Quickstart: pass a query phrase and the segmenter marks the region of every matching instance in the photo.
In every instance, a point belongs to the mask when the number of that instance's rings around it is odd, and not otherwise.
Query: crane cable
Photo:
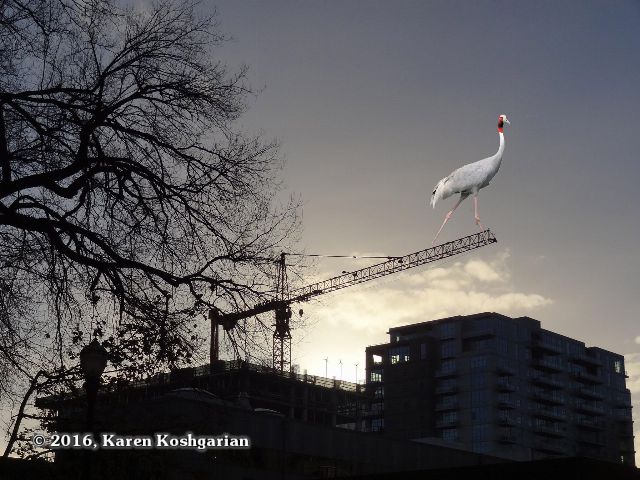
[[[387,259],[389,260],[403,258],[400,256],[367,256],[345,255],[338,255],[316,254],[290,253],[285,253],[286,255],[295,256],[313,257],[328,258],[339,258],[362,259]]]

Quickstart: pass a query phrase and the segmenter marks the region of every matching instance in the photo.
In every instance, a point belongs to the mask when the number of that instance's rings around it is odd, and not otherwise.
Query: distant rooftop
[[[542,331],[565,339],[572,342],[576,342],[580,343],[590,350],[596,350],[610,354],[621,356],[620,354],[595,346],[587,346],[583,341],[542,328],[540,321],[527,316],[511,317],[495,312],[482,312],[480,313],[465,315],[459,315],[432,320],[406,325],[398,326],[389,328],[388,334],[392,334],[396,333],[405,334],[425,329],[429,329],[440,324],[453,321],[453,322],[467,320],[477,320],[485,318],[499,318],[511,321],[524,322],[536,324]]]

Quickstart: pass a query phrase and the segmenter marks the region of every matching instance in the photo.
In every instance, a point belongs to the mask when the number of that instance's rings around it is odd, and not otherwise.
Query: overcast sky
[[[494,154],[497,148],[496,117],[505,112],[513,123],[506,131],[506,150],[502,166],[493,183],[479,194],[480,219],[497,235],[499,243],[433,269],[420,269],[324,297],[320,303],[304,306],[311,328],[304,332],[294,331],[294,362],[310,372],[323,375],[327,356],[329,375],[340,376],[338,361],[342,359],[344,379],[354,379],[356,361],[362,379],[365,346],[386,341],[389,326],[487,310],[513,315],[528,315],[542,321],[543,327],[628,356],[631,384],[639,386],[640,332],[639,242],[640,114],[640,3],[636,1],[346,1],[227,1],[216,1],[221,29],[234,38],[217,53],[233,68],[247,63],[252,86],[265,89],[250,101],[250,109],[242,121],[245,128],[279,138],[287,163],[284,175],[288,190],[303,197],[304,225],[301,247],[312,253],[401,255],[428,247],[454,197],[432,210],[426,203],[436,182],[459,166]],[[467,199],[444,230],[442,241],[473,233],[473,202]],[[319,264],[318,279],[361,265],[326,260]]]
[[[479,193],[480,219],[495,232],[499,242],[445,266],[441,275],[425,269],[324,297],[321,304],[305,306],[315,325],[293,355],[309,371],[324,371],[324,357],[350,364],[362,359],[365,345],[384,341],[389,326],[441,316],[492,309],[507,314],[527,314],[542,321],[544,327],[620,353],[640,352],[637,315],[640,305],[638,238],[640,233],[638,210],[640,83],[640,2],[354,1],[348,2],[216,1],[221,30],[234,37],[218,53],[232,68],[247,63],[252,86],[264,89],[251,103],[242,125],[280,139],[287,163],[284,175],[288,190],[301,196],[304,202],[304,229],[301,247],[312,253],[350,254],[359,253],[400,255],[427,247],[455,198],[450,198],[433,210],[426,204],[435,183],[457,167],[493,154],[497,149],[496,116],[505,112],[513,123],[506,131],[506,149],[502,167],[490,186]],[[475,232],[472,201],[466,200],[443,231],[443,241]],[[319,265],[321,278],[359,265],[326,260]]]

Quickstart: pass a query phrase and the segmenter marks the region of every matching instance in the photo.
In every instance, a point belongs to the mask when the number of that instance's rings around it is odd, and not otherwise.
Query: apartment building
[[[438,437],[442,442],[477,452],[518,460],[525,460],[566,456],[581,456],[634,465],[634,443],[630,393],[626,386],[626,376],[623,356],[541,328],[540,322],[528,317],[512,318],[495,313],[483,313],[473,315],[452,317],[389,329],[390,343],[367,347],[367,387],[372,400],[365,421],[365,430],[382,432],[398,438],[431,441]]]

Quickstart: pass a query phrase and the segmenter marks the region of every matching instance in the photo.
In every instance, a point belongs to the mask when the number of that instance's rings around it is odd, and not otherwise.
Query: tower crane
[[[274,299],[259,304],[247,310],[222,314],[217,309],[211,309],[208,314],[211,321],[211,337],[210,360],[212,364],[219,358],[219,325],[227,332],[235,327],[238,321],[267,312],[274,311],[275,319],[273,338],[273,368],[283,373],[291,368],[291,338],[290,322],[292,315],[291,304],[305,302],[315,297],[338,290],[363,283],[385,276],[461,254],[497,242],[493,233],[488,229],[477,233],[399,257],[388,257],[388,260],[374,265],[350,272],[343,272],[343,274],[289,291],[286,272],[286,253],[282,253],[277,263],[277,273],[276,294]]]

